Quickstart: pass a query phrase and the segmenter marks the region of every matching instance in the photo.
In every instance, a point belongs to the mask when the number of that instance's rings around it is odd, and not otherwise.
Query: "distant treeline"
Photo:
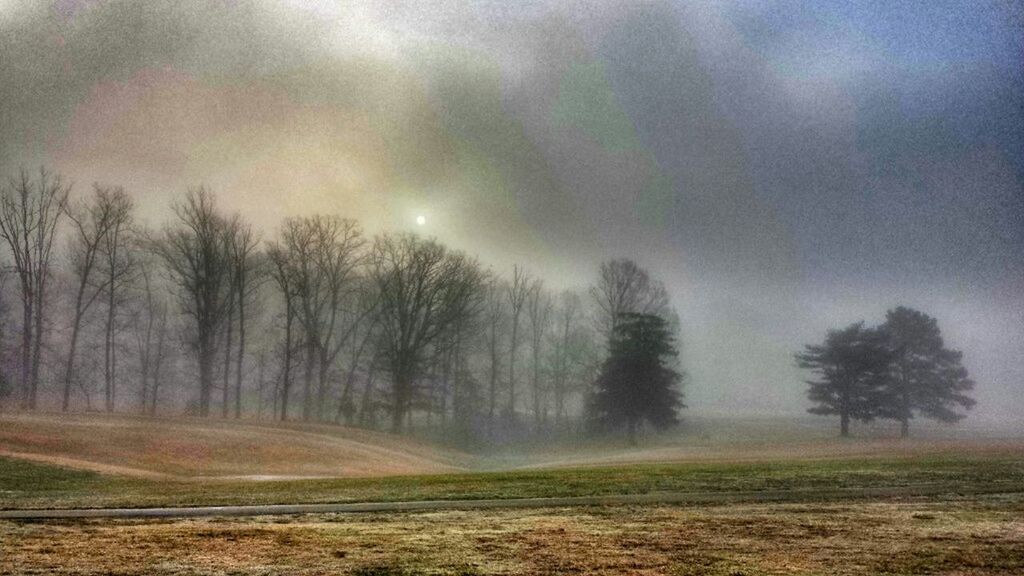
[[[238,215],[223,214],[210,190],[193,188],[174,205],[171,220],[158,230],[138,222],[132,197],[123,188],[98,186],[76,198],[60,175],[22,172],[4,184],[0,198],[0,235],[6,248],[2,309],[0,402],[23,409],[100,410],[331,422],[400,431],[423,430],[457,441],[493,441],[582,429],[592,389],[605,362],[617,321],[630,313],[657,317],[672,331],[679,325],[664,287],[632,260],[610,260],[601,265],[589,290],[554,292],[520,265],[505,277],[468,255],[417,235],[387,233],[367,238],[357,221],[330,215],[285,218],[272,237],[263,237]],[[629,417],[630,431],[643,422]]]
[[[676,423],[685,373],[679,370],[675,336],[680,326],[663,285],[632,260],[604,261],[588,289],[553,292],[521,265],[505,277],[464,253],[414,234],[365,235],[357,221],[330,215],[285,218],[271,237],[263,237],[240,216],[222,213],[213,193],[202,187],[188,191],[174,206],[168,223],[154,230],[135,219],[135,202],[123,188],[98,186],[74,199],[65,180],[42,169],[38,173],[20,172],[0,189],[0,238],[5,249],[0,288],[0,404],[25,409],[98,410],[330,422],[396,431],[422,431],[461,443],[504,441],[581,431],[628,430],[631,440],[645,425],[662,428]],[[839,416],[844,437],[852,420],[897,419],[906,433],[914,415],[956,422],[974,402],[966,394],[972,387],[958,352],[945,349],[935,320],[915,310],[896,308],[879,328],[865,328],[862,323],[829,333],[825,341],[797,355],[799,365],[818,373],[809,390],[812,413]]]

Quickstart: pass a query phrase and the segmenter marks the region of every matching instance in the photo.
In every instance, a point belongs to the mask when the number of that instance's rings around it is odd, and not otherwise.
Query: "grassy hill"
[[[0,418],[0,455],[110,474],[151,478],[276,479],[322,477],[361,477],[454,472],[464,468],[470,459],[464,454],[408,438],[339,426],[182,418],[159,418],[98,414],[2,414]]]

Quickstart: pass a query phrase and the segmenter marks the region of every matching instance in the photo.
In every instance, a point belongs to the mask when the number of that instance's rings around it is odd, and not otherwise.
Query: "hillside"
[[[468,456],[453,450],[443,449],[417,440],[381,433],[338,426],[183,418],[155,418],[121,415],[91,414],[2,414],[0,418],[0,454],[14,457],[113,474],[155,478],[180,478],[271,479],[325,477],[358,477],[438,473],[458,471],[468,463]]]

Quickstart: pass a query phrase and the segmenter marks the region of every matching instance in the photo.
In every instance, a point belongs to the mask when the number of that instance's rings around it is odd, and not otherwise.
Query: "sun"
[[[416,218],[416,224],[420,226],[424,226],[426,223],[426,217],[423,215],[418,215]]]

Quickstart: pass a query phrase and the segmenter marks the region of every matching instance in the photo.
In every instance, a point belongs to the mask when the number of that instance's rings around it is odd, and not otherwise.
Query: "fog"
[[[239,211],[269,238],[284,215],[335,213],[360,220],[369,232],[414,229],[416,215],[425,216],[425,231],[505,272],[522,263],[553,287],[585,287],[593,283],[601,260],[635,258],[666,284],[679,314],[688,414],[792,415],[806,412],[804,375],[794,366],[793,353],[833,328],[861,320],[880,324],[887,309],[903,303],[936,316],[949,346],[963,350],[978,404],[967,422],[1018,421],[1024,416],[1024,71],[1024,16],[1019,6],[1003,2],[916,6],[853,2],[840,7],[772,2],[490,2],[136,2],[0,0],[0,173],[44,164],[74,181],[78,193],[99,182],[124,186],[137,200],[140,217],[156,225],[170,218],[169,205],[198,183],[213,189],[226,209]]]

